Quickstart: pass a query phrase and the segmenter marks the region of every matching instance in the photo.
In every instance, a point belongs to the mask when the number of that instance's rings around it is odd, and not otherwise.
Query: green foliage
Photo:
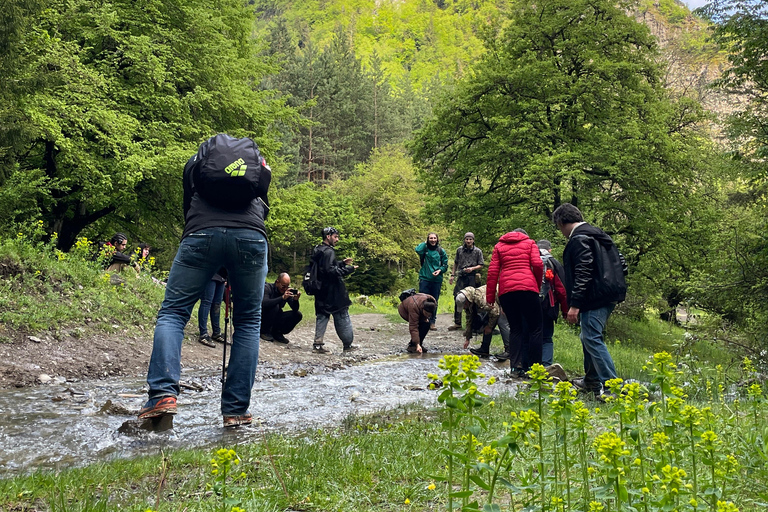
[[[0,259],[7,273],[0,278],[0,321],[8,328],[27,331],[53,330],[58,333],[71,327],[111,332],[116,326],[151,326],[164,293],[164,289],[146,267],[139,273],[128,267],[124,273],[113,276],[102,271],[102,266],[94,260],[92,244],[82,237],[69,254],[55,248],[56,240],[42,241],[45,236],[43,222],[39,221],[14,237],[0,237]]]
[[[320,242],[320,231],[327,226],[334,226],[341,231],[341,239],[336,252],[345,257],[353,257],[361,268],[348,279],[352,289],[368,294],[382,293],[390,290],[397,275],[406,268],[418,265],[418,260],[412,249],[425,237],[428,228],[421,215],[423,205],[412,163],[400,146],[387,146],[373,152],[367,163],[358,165],[348,179],[334,181],[326,186],[319,187],[311,183],[303,183],[289,188],[273,190],[271,201],[273,206],[268,227],[272,250],[273,270],[288,268],[298,270],[307,263],[312,247]]]
[[[135,235],[177,237],[180,223],[181,168],[201,139],[220,131],[255,137],[269,156],[278,149],[273,124],[277,120],[290,121],[293,113],[269,92],[257,89],[259,79],[272,69],[257,57],[257,42],[251,38],[249,12],[241,2],[224,1],[212,15],[208,5],[195,0],[172,4],[151,1],[137,4],[120,0],[107,3],[80,0],[49,3],[44,11],[30,13],[24,20],[31,29],[24,32],[18,65],[1,79],[10,92],[0,114],[0,156],[4,170],[0,183],[6,199],[24,194],[25,200],[2,201],[0,210],[21,219],[42,215],[48,233],[58,232],[60,249],[68,250],[82,230],[97,222],[130,227]]]

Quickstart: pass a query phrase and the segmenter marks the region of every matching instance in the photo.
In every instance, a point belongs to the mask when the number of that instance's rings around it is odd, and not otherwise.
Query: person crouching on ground
[[[509,326],[506,318],[502,313],[498,301],[490,305],[486,302],[486,285],[475,288],[471,286],[463,288],[456,296],[456,307],[465,311],[467,318],[467,325],[464,335],[465,339],[464,348],[468,348],[474,330],[479,319],[483,333],[483,337],[481,345],[478,349],[474,348],[469,349],[471,353],[482,358],[489,358],[493,330],[498,323],[504,346],[504,352],[494,355],[500,361],[506,361],[509,357]]]
[[[299,310],[300,291],[291,288],[291,282],[289,274],[282,272],[278,277],[274,284],[270,283],[265,284],[264,295],[262,302],[262,310],[261,339],[286,344],[290,342],[284,335],[291,332],[302,319],[302,314]],[[290,309],[286,311],[282,310],[287,303]]]
[[[398,311],[401,317],[409,322],[409,330],[411,339],[406,349],[408,353],[422,353],[427,351],[423,346],[423,341],[430,329],[431,324],[430,320],[437,307],[437,302],[433,296],[423,293],[418,293],[409,297],[398,305]]]

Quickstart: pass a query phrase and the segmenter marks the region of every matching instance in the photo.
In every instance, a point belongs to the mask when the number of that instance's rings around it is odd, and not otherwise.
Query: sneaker
[[[278,334],[273,336],[273,340],[272,341],[283,344],[287,344],[291,342],[282,334]]]
[[[493,355],[499,362],[503,362],[508,360],[510,356],[509,355],[507,351],[499,353]]]
[[[596,396],[601,394],[602,390],[602,387],[599,383],[587,382],[582,378],[578,379],[574,379],[570,382],[579,390],[586,393],[594,393]]]
[[[343,352],[346,353],[358,350],[359,348],[359,347],[354,345],[351,345],[343,347]]]
[[[549,375],[555,379],[555,383],[559,381],[564,382],[568,381],[568,377],[564,370],[560,364],[555,363],[555,364],[550,365],[545,368]]]
[[[260,337],[262,340],[271,342],[275,341],[275,339],[271,334],[265,333],[260,333]]]
[[[516,368],[512,370],[511,374],[512,378],[519,379],[526,379],[527,375],[526,371],[521,368]]]
[[[330,351],[324,348],[323,345],[313,345],[313,352],[319,354],[328,354],[331,352]]]
[[[212,340],[217,343],[224,343],[225,341],[223,334],[219,333],[217,334],[213,334],[211,337]]]
[[[138,411],[138,419],[147,419],[167,415],[175,415],[177,412],[177,398],[174,396],[168,396],[161,399],[153,405],[144,407]]]
[[[453,325],[449,327],[448,328],[449,331],[452,331],[461,330],[463,326],[454,324],[455,325]]]
[[[238,415],[231,416],[225,415],[223,417],[223,427],[235,427],[243,425],[250,425],[253,419],[251,413],[246,413],[243,415]]]
[[[205,346],[215,348],[216,345],[208,334],[204,334],[206,335],[200,335],[198,339],[198,343],[205,345]]]
[[[482,352],[481,350],[473,348],[470,348],[469,351],[480,358],[486,359],[490,357],[490,353],[486,352]]]

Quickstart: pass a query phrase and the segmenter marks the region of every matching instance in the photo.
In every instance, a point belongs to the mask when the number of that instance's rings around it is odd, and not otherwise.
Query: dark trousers
[[[475,273],[474,272],[470,274],[461,274],[456,279],[453,294],[454,299],[463,288],[470,286],[475,287],[476,283]],[[454,321],[455,325],[462,325],[462,316],[463,308],[457,307],[454,302]]]
[[[270,334],[274,336],[277,335],[284,335],[290,333],[302,319],[302,315],[300,311],[287,310],[289,311],[278,310],[271,314],[271,318],[269,322],[265,322]]]
[[[503,294],[499,297],[499,301],[509,323],[510,329],[510,363],[512,369],[520,368],[526,371],[530,370],[531,366],[536,363],[542,364],[542,316],[538,292],[528,291],[518,291]]]
[[[430,322],[426,322],[420,321],[418,327],[419,341],[422,346],[423,342],[427,334],[429,333],[430,329]]]
[[[439,298],[442,286],[442,278],[439,282],[433,281],[428,281],[421,279],[419,281],[419,293],[424,293],[430,295],[435,299],[436,303],[439,303]],[[429,323],[434,324],[436,323],[436,319],[437,309],[433,313],[430,319]]]

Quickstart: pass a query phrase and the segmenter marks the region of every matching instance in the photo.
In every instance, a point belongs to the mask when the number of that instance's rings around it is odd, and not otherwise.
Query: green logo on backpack
[[[234,177],[244,176],[247,169],[247,165],[245,165],[245,161],[241,158],[240,158],[229,165],[225,168],[225,172],[231,176]]]

